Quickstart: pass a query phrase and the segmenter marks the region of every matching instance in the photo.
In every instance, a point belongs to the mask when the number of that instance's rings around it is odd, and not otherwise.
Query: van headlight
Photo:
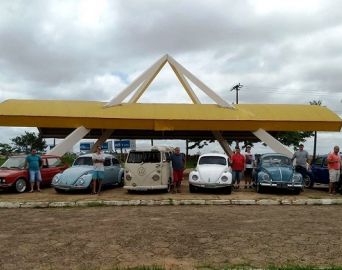
[[[132,178],[130,174],[126,174],[125,178],[127,181],[131,181],[132,179]]]
[[[160,176],[156,174],[155,175],[154,174],[152,178],[154,181],[158,181],[160,178]]]

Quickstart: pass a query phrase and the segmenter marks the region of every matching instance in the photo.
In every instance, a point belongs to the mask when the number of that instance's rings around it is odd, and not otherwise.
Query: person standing
[[[245,187],[243,188],[247,189],[247,184],[249,188],[252,188],[252,177],[253,169],[255,165],[255,158],[253,154],[251,152],[251,146],[249,145],[246,146],[246,151],[244,155],[245,157],[245,172],[244,170]]]
[[[181,192],[180,188],[181,186],[181,182],[183,179],[183,174],[185,162],[185,155],[182,153],[180,153],[180,148],[176,146],[175,151],[170,157],[171,162],[173,171],[173,179],[172,192],[174,193],[178,192],[179,193]]]
[[[31,188],[29,192],[33,192],[34,190],[34,184],[36,183],[38,193],[39,192],[41,191],[40,186],[40,184],[42,180],[40,169],[42,165],[42,161],[41,157],[37,153],[36,149],[31,149],[31,154],[26,157],[25,161],[24,168],[28,168],[29,171],[30,185]]]
[[[245,156],[240,153],[240,149],[239,146],[236,146],[235,148],[235,152],[231,157],[232,179],[235,190],[240,188],[240,181],[242,177],[242,174],[245,168]]]
[[[309,155],[307,151],[305,149],[304,151],[304,146],[303,144],[299,144],[299,150],[295,152],[291,160],[293,161],[295,158],[296,160],[295,170],[302,175],[304,181],[305,178],[308,174],[307,170],[307,166],[309,159]]]
[[[92,180],[93,184],[92,189],[92,193],[90,194],[94,194],[98,193],[98,195],[100,195],[102,183],[102,181],[104,178],[104,162],[105,158],[101,151],[101,147],[99,146],[98,146],[92,156],[94,170],[93,171]],[[96,191],[96,187],[98,183],[98,191]]]
[[[330,153],[329,154],[327,158],[328,163],[329,175],[329,194],[336,194],[336,185],[338,182],[340,177],[341,165],[341,159],[339,151],[339,146],[334,146],[334,150]]]

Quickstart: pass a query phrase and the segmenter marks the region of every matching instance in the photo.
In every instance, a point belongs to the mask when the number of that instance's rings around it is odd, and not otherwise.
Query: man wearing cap
[[[235,152],[231,157],[231,163],[233,183],[235,189],[239,189],[240,186],[239,186],[241,178],[242,178],[242,172],[244,171],[245,167],[245,156],[240,153],[240,149],[239,146],[236,146],[235,148]]]
[[[307,175],[307,164],[309,159],[309,155],[307,151],[305,149],[304,151],[304,146],[303,144],[299,144],[299,150],[296,151],[293,156],[291,160],[294,161],[292,160],[296,159],[296,164],[295,168],[297,172],[302,174],[303,178],[304,179]]]
[[[41,175],[40,169],[42,165],[42,160],[41,158],[37,153],[36,149],[32,149],[31,152],[31,154],[26,157],[25,161],[24,168],[27,168],[28,167],[30,179],[30,184],[31,188],[29,192],[33,192],[34,190],[34,184],[36,183],[38,193],[39,191],[40,193],[40,184],[42,180]]]

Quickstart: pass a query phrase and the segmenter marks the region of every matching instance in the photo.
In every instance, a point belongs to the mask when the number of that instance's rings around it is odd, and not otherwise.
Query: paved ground
[[[262,267],[273,265],[312,265],[319,266],[342,265],[342,206],[230,206],[171,206],[66,208],[46,209],[0,209],[0,244],[1,248],[0,269],[111,269],[115,266],[158,265],[171,269],[197,269],[204,266],[243,265]]]

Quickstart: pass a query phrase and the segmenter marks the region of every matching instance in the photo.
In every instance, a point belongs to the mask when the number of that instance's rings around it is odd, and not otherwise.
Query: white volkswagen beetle
[[[232,178],[231,169],[228,164],[228,158],[225,154],[212,153],[204,154],[199,157],[196,169],[190,172],[189,177],[189,192],[195,192],[199,188],[204,188],[213,189],[220,188],[224,189],[226,194],[231,194],[232,188]]]

